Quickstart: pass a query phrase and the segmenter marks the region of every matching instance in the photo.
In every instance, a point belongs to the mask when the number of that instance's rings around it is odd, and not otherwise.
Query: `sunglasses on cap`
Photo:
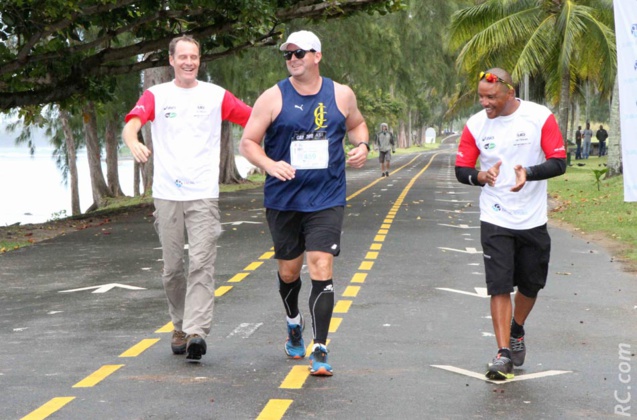
[[[314,49],[309,50],[297,49],[298,50],[291,51],[287,51],[283,52],[283,55],[286,61],[292,60],[291,59],[293,54],[297,59],[301,59],[305,57],[306,53],[311,52],[313,53],[316,52]]]
[[[479,75],[479,79],[480,81],[484,79],[485,80],[490,83],[495,83],[499,82],[504,84],[509,88],[515,90],[515,88],[510,84],[498,76],[492,73],[482,71]]]

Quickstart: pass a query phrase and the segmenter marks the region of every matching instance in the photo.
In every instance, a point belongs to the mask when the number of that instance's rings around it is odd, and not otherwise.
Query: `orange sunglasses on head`
[[[510,84],[498,76],[492,73],[482,71],[479,75],[479,80],[483,80],[483,79],[490,83],[495,83],[499,82],[504,84],[509,88],[515,90],[515,88]]]

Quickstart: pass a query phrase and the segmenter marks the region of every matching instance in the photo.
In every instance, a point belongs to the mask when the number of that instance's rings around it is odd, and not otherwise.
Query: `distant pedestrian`
[[[599,129],[596,133],[596,137],[599,142],[599,149],[598,156],[601,157],[605,155],[606,155],[606,139],[608,138],[608,134],[607,132],[603,127],[601,124]]]
[[[320,75],[319,64],[322,59],[321,42],[313,32],[299,31],[291,34],[281,48],[290,76],[267,90],[258,98],[240,144],[240,151],[251,163],[267,172],[264,190],[264,203],[277,261],[279,290],[286,312],[288,339],[284,348],[288,357],[298,359],[305,357],[306,351],[302,335],[304,320],[299,309],[298,298],[302,283],[301,272],[305,259],[311,281],[309,308],[313,323],[314,342],[310,357],[310,374],[317,376],[331,376],[333,371],[327,357],[327,338],[334,305],[333,269],[334,257],[340,254],[341,232],[346,201],[346,164],[359,169],[365,164],[369,150],[367,125],[358,107],[354,92],[348,87]],[[343,141],[346,134],[354,148],[345,155]]]
[[[381,167],[381,177],[388,177],[390,168],[391,154],[395,152],[395,143],[393,134],[388,129],[388,125],[385,123],[381,123],[380,127],[380,131],[376,134],[374,143],[375,149],[379,151],[379,160]]]
[[[455,163],[456,178],[462,183],[481,187],[480,202],[481,237],[488,295],[491,295],[490,309],[498,350],[486,373],[487,379],[502,380],[513,378],[513,367],[524,364],[526,350],[524,324],[534,305],[539,291],[544,287],[547,280],[551,241],[547,229],[547,179],[563,174],[566,169],[566,153],[557,121],[549,109],[544,106],[516,98],[510,74],[502,69],[496,68],[480,73],[478,88],[479,100],[483,110],[469,118],[461,136]],[[511,295],[516,286],[517,292],[512,306]],[[479,160],[480,171],[475,168]]]
[[[576,147],[576,155],[575,159],[577,160],[582,159],[582,134],[581,125],[579,125],[577,130],[575,134]]]
[[[200,63],[200,44],[191,36],[180,36],[171,41],[169,47],[169,63],[174,68],[174,81],[154,86],[145,91],[135,106],[126,116],[122,137],[137,162],[147,162],[151,151],[137,139],[137,134],[143,125],[150,121],[154,148],[154,169],[152,190],[155,208],[155,225],[162,247],[163,269],[162,278],[174,331],[171,341],[173,354],[187,353],[188,361],[199,361],[208,349],[205,340],[211,329],[214,298],[214,268],[217,240],[221,233],[220,215],[218,206],[221,139],[221,122],[226,120],[245,126],[250,115],[251,108],[239,100],[230,92],[216,85],[196,80]],[[188,275],[184,273],[185,230],[188,238]]]
[[[582,132],[583,140],[583,148],[582,155],[583,159],[588,159],[590,154],[592,135],[593,137],[593,132],[590,128],[590,123],[586,123],[586,129]]]

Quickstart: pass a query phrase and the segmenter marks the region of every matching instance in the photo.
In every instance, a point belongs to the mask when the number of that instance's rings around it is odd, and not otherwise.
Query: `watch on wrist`
[[[370,149],[370,147],[368,142],[360,142],[357,146],[357,147],[361,145],[361,144],[365,145],[369,153]]]

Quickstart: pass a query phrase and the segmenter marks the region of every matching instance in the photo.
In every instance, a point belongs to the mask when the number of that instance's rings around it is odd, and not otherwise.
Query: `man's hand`
[[[139,163],[146,163],[151,153],[149,149],[142,143],[136,140],[129,149],[135,160]]]
[[[500,171],[500,167],[502,163],[501,159],[494,165],[486,171],[480,172],[478,181],[482,184],[486,184],[492,187],[495,185],[498,176]],[[483,174],[481,178],[480,174]]]
[[[361,168],[365,163],[367,159],[368,151],[367,147],[363,144],[359,144],[359,145],[348,152],[349,159],[345,162],[354,168]]]
[[[526,169],[521,165],[516,165],[514,168],[516,175],[516,183],[514,187],[512,187],[510,191],[515,192],[517,192],[521,190],[524,186],[527,180],[527,176]]]
[[[291,180],[295,177],[295,168],[288,163],[284,161],[280,161],[274,162],[263,169],[270,175],[282,181],[286,181]]]

